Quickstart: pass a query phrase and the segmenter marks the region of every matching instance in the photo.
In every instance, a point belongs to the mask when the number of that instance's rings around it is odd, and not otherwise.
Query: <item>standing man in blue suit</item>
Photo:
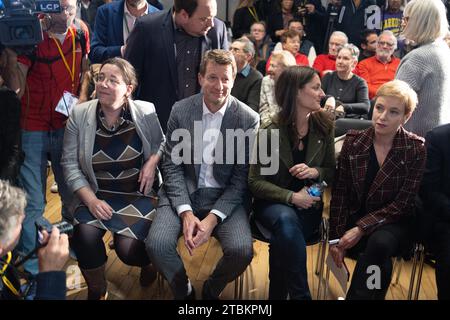
[[[165,132],[172,106],[177,101],[188,97],[199,92],[201,88],[197,82],[197,76],[202,55],[206,50],[215,49],[228,49],[228,44],[225,24],[216,18],[217,10],[217,0],[174,0],[174,7],[168,11],[160,12],[139,19],[128,39],[125,52],[125,57],[135,68],[139,76],[137,95],[137,99],[148,101],[154,103],[162,127]]]
[[[136,19],[141,16],[160,11],[145,0],[121,0],[109,3],[99,7],[97,12],[94,29],[94,33],[91,45],[91,50],[89,56],[91,63],[101,63],[109,58],[116,57],[122,57],[124,52],[124,45],[128,37],[134,26]]]

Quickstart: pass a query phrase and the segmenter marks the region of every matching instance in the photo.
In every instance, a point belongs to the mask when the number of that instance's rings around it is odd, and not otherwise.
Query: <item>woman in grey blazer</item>
[[[154,183],[164,138],[153,104],[148,102],[131,100],[130,97],[137,84],[135,70],[128,62],[120,58],[112,58],[102,64],[96,85],[97,99],[76,106],[70,116],[65,132],[62,164],[67,185],[77,197],[73,212],[75,224],[72,246],[76,253],[79,265],[88,286],[88,299],[99,299],[106,298],[107,292],[105,274],[106,250],[102,239],[107,229],[113,233],[115,249],[119,258],[126,264],[141,267],[140,284],[146,287],[155,279],[156,274],[146,253],[143,240],[148,234],[156,199],[151,194]]]

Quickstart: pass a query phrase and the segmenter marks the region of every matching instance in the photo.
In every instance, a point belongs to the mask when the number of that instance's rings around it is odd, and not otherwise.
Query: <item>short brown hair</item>
[[[198,0],[174,0],[174,11],[177,13],[181,11],[181,10],[185,10],[187,13],[189,17],[191,17],[193,13],[194,13],[198,6]]]
[[[127,60],[118,57],[115,57],[108,59],[102,63],[99,72],[100,73],[104,65],[110,64],[115,66],[119,68],[122,77],[126,85],[132,85],[133,87],[133,93],[136,88],[138,83],[137,78],[136,72],[134,68]]]
[[[287,39],[290,38],[292,39],[296,37],[299,37],[300,42],[302,38],[302,37],[300,33],[294,30],[287,30],[282,34],[280,39],[281,43],[286,43]]]
[[[203,77],[206,72],[207,65],[210,61],[220,65],[231,65],[232,69],[233,77],[235,77],[237,72],[237,68],[235,60],[233,54],[229,51],[224,50],[219,49],[210,50],[206,51],[203,57],[200,65],[199,72]]]
[[[416,107],[418,102],[418,98],[416,93],[409,84],[401,80],[394,80],[386,83],[381,86],[377,91],[375,99],[375,104],[378,97],[394,97],[400,99],[405,106],[405,115],[412,114]]]

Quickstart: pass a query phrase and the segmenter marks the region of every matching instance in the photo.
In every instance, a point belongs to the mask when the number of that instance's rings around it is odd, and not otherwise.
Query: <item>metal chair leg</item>
[[[408,291],[407,300],[411,300],[415,282],[416,274],[417,263],[418,257],[418,244],[415,244],[414,249],[413,259],[413,263],[411,273],[410,282]]]
[[[419,269],[416,281],[415,280],[416,285],[414,297],[414,300],[418,300],[421,284],[423,269],[424,265],[425,253],[425,249],[423,245],[421,244],[419,244],[419,248],[418,248],[420,256],[419,263]]]
[[[327,295],[328,293],[329,283],[330,269],[327,265],[326,270],[325,284],[324,295],[323,299],[326,300],[327,300]]]
[[[395,285],[397,285],[399,284],[399,280],[403,265],[403,262],[401,258],[397,257],[395,260],[395,266],[397,270],[396,271],[396,276]]]

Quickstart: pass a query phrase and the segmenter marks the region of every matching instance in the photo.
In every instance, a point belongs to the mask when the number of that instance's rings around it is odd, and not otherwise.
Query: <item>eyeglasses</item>
[[[383,46],[393,47],[394,45],[394,43],[383,41],[378,41],[378,45]]]
[[[103,74],[99,74],[96,78],[94,78],[97,83],[99,83],[106,82],[108,86],[115,87],[120,85],[124,83],[125,82],[120,81],[117,79],[112,78],[108,78],[104,75]]]
[[[69,13],[73,13],[76,9],[76,7],[71,5],[67,6],[63,6],[59,7],[61,8],[61,13],[64,13],[62,12],[67,11]]]

